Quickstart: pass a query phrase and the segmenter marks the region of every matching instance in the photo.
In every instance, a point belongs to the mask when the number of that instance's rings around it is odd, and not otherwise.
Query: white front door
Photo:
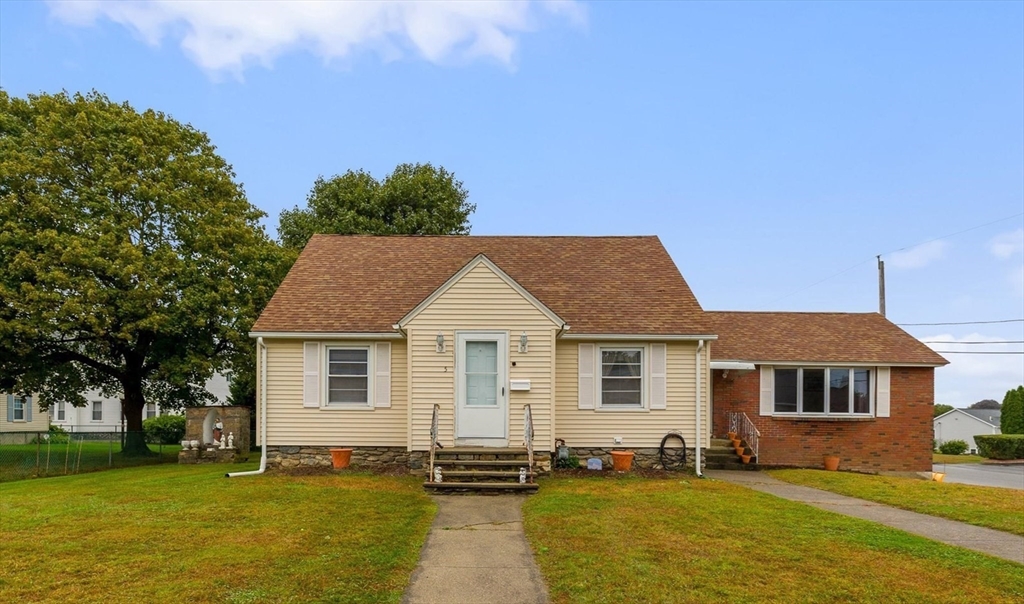
[[[507,370],[508,336],[506,332],[456,332],[457,400],[456,437],[462,439],[480,439],[479,444],[492,444],[499,446],[507,445]]]

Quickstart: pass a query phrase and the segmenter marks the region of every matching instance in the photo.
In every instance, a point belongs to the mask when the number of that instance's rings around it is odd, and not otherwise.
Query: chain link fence
[[[152,455],[126,455],[122,453],[123,444],[132,437],[145,438],[142,433],[119,432],[86,432],[64,433],[42,432],[0,432],[0,482],[30,478],[75,474],[116,468],[167,463],[176,463],[181,446],[156,443],[147,443]]]

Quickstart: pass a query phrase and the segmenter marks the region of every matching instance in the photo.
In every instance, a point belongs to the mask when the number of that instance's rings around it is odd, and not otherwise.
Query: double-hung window
[[[66,403],[62,401],[56,404],[55,415],[55,420],[62,422],[66,420]]]
[[[369,406],[370,402],[369,371],[369,347],[333,347],[327,346],[327,393],[326,402],[327,406]]]
[[[643,347],[624,347],[620,348],[602,347],[600,351],[600,371],[599,407],[609,409],[644,409],[644,380],[643,375],[644,351]]]
[[[15,396],[13,399],[13,417],[14,421],[26,421],[26,409],[30,402],[30,397],[24,396]]]
[[[872,413],[871,380],[870,370],[865,368],[839,368],[835,367],[815,368],[811,367],[789,368],[775,367],[774,372],[774,413],[781,414],[844,416],[868,416]]]
[[[91,404],[91,417],[92,421],[103,421],[103,410],[102,401],[94,400]]]
[[[156,404],[152,402],[146,403],[145,412],[145,419],[149,419],[152,418],[157,417],[157,413]]]

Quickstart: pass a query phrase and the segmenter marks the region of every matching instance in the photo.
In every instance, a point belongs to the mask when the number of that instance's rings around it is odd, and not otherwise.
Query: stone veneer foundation
[[[648,469],[662,469],[659,458],[659,448],[638,448],[634,449],[616,448],[595,448],[577,447],[570,450],[583,462],[590,458],[601,458],[604,469],[610,469],[612,465],[611,451],[615,450],[630,451],[634,452],[633,466]],[[695,466],[695,450],[687,447],[686,454],[685,469],[694,470]],[[668,448],[667,453],[674,454],[677,450]],[[702,455],[702,470],[705,461]]]
[[[407,467],[411,470],[421,470],[429,453],[407,451],[405,447],[352,447],[351,466],[359,468],[385,469],[399,467]],[[282,468],[313,467],[332,468],[332,460],[329,450],[336,447],[314,446],[267,446],[267,468]]]

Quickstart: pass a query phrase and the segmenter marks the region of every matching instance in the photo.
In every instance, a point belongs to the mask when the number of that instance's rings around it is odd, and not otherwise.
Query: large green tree
[[[933,410],[933,417],[937,417],[952,410],[954,408],[952,405],[944,404],[935,404]]]
[[[1024,384],[1014,389],[1007,391],[1002,404],[1000,423],[1001,423],[1000,429],[1003,434],[1024,434]]]
[[[470,232],[469,218],[476,206],[468,202],[468,192],[452,173],[429,164],[401,164],[391,173],[379,181],[363,170],[350,171],[329,179],[317,178],[308,196],[305,208],[294,207],[281,213],[278,231],[281,242],[287,248],[302,249],[313,234],[438,235],[466,235]]]
[[[258,224],[263,214],[248,202],[229,165],[216,152],[207,135],[156,110],[139,111],[99,94],[40,94],[17,99],[0,90],[0,391],[37,392],[43,408],[62,402],[84,406],[84,390],[94,388],[109,396],[121,396],[127,425],[126,455],[150,452],[141,438],[143,409],[148,400],[169,407],[200,404],[211,398],[202,386],[214,371],[229,369],[233,356],[245,342],[259,302],[269,297],[279,251]]]

